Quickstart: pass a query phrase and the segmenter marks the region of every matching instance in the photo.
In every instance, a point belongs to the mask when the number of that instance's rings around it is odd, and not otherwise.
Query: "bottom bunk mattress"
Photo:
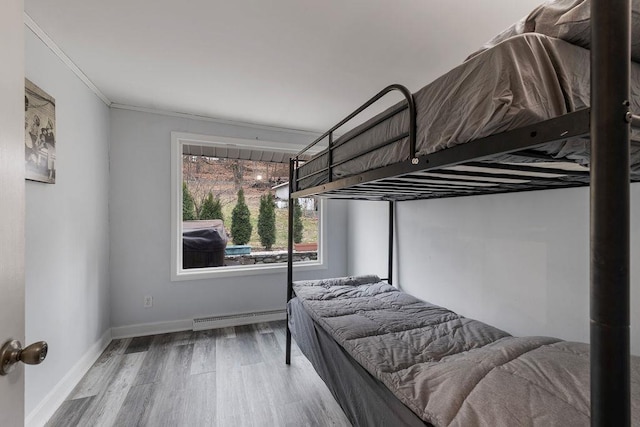
[[[293,298],[288,305],[288,326],[299,348],[311,363],[345,413],[347,417],[354,426],[378,427],[399,426],[420,427],[429,426],[399,400],[395,396],[385,385],[369,373],[357,362],[321,327],[309,315],[298,298]]]
[[[355,360],[365,377],[371,375],[370,381],[352,380],[349,375],[340,375],[341,369],[332,366],[333,373],[322,376],[325,382],[336,380],[342,384],[329,387],[343,407],[350,405],[346,382],[354,385],[353,394],[362,393],[363,384],[384,385],[390,393],[419,419],[435,426],[500,426],[504,425],[577,426],[590,425],[589,345],[545,337],[513,337],[501,330],[417,299],[396,289],[374,276],[294,282],[294,290],[297,297],[289,306],[293,338],[305,340],[295,330],[300,328],[302,316],[294,312],[302,307],[316,325],[320,356],[310,354],[313,343],[303,342],[304,351],[318,370],[318,358],[327,356],[327,349],[323,345],[327,334],[344,350],[344,367]],[[640,357],[631,357],[632,424],[640,427]],[[399,424],[412,425],[418,422],[392,404],[393,411],[407,418]],[[375,415],[377,401],[375,397],[368,408]],[[330,364],[342,363],[342,357],[328,359]],[[377,390],[372,394],[384,400],[384,392]],[[352,373],[359,371],[351,367],[346,370]]]

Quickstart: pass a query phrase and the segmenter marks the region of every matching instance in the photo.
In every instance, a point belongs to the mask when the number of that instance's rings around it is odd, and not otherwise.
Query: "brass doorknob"
[[[0,350],[0,375],[7,375],[18,361],[21,361],[26,364],[36,365],[41,363],[46,357],[48,350],[48,344],[44,341],[34,343],[23,349],[21,343],[16,340],[10,340],[4,344]]]

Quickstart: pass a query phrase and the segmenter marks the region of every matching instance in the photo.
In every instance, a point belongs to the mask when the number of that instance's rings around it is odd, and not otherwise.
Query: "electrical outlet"
[[[144,308],[151,308],[153,305],[153,297],[149,295],[148,295],[144,297]]]

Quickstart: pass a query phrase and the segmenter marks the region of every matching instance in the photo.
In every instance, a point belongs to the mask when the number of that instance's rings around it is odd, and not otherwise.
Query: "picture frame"
[[[25,79],[25,179],[33,181],[54,184],[56,177],[56,135],[55,112],[55,99],[28,79]]]

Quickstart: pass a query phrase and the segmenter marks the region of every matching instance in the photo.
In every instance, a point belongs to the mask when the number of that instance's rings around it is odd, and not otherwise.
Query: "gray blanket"
[[[294,282],[294,291],[312,318],[334,338],[356,360],[369,372],[385,384],[403,403],[424,420],[438,426],[585,426],[590,424],[589,389],[589,347],[585,344],[568,342],[546,337],[513,337],[503,331],[475,320],[465,318],[446,309],[424,302],[404,293],[372,276]],[[632,356],[632,424],[640,427],[640,358]]]

